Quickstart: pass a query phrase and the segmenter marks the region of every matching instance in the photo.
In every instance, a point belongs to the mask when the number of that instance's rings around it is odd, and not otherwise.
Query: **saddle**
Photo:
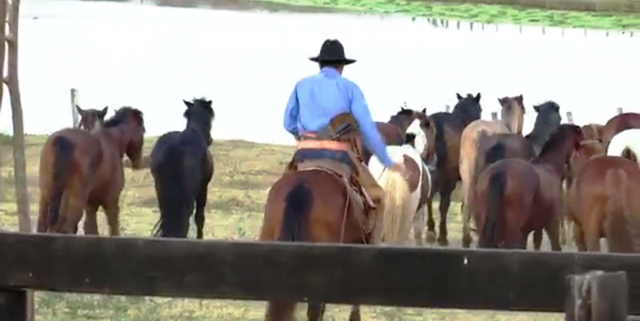
[[[364,208],[366,212],[377,207],[359,180],[359,172],[355,162],[362,162],[361,154],[362,146],[357,122],[350,113],[342,113],[331,120],[329,125],[314,133],[305,133],[299,137],[298,149],[287,169],[293,171],[321,170],[333,174],[344,182],[352,205]]]

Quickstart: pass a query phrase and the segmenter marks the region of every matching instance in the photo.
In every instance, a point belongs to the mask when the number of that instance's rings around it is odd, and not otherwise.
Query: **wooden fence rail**
[[[389,247],[180,240],[167,240],[144,238],[117,238],[78,236],[32,235],[17,233],[0,233],[0,288],[107,294],[250,300],[266,300],[274,298],[288,298],[303,301],[311,300],[332,303],[412,307],[563,312],[565,308],[566,279],[568,275],[596,270],[626,272],[629,285],[629,313],[640,315],[640,256],[634,255],[447,249],[407,247]]]

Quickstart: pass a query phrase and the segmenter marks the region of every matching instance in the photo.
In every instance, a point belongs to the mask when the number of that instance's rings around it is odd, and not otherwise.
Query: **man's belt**
[[[305,132],[300,138],[297,145],[298,149],[324,149],[346,151],[350,151],[352,146],[347,142],[343,142],[325,139],[323,139],[318,135],[313,133]]]

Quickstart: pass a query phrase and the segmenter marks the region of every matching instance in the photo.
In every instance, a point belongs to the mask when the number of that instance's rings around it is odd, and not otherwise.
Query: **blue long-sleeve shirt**
[[[298,136],[300,130],[313,132],[318,131],[329,124],[334,117],[344,112],[351,112],[359,125],[365,147],[380,159],[385,166],[391,166],[393,162],[387,153],[386,146],[373,120],[361,89],[354,83],[343,77],[336,69],[329,67],[323,67],[319,74],[302,79],[296,85],[291,95],[285,111],[284,122],[285,129],[294,136]]]

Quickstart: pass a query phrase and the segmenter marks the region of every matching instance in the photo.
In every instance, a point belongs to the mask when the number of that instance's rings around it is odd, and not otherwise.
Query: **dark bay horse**
[[[85,130],[91,131],[95,128],[99,128],[103,125],[106,114],[108,110],[108,107],[103,108],[102,110],[92,109],[83,109],[79,106],[76,105],[75,107],[77,111],[80,116],[79,124],[78,128],[83,129],[87,129]]]
[[[537,114],[535,123],[531,133],[524,137],[518,134],[508,133],[502,133],[490,135],[485,132],[479,133],[477,145],[477,155],[475,158],[474,174],[471,175],[476,178],[491,164],[501,159],[510,158],[517,158],[529,161],[533,159],[538,153],[536,150],[540,151],[547,140],[557,129],[560,126],[561,118],[559,107],[555,102],[550,101],[534,106],[534,110]],[[472,241],[469,224],[473,208],[468,208],[462,212],[462,243],[463,247],[469,247]],[[472,205],[473,193],[468,193],[467,200]],[[492,156],[487,158],[487,155],[492,148],[497,148],[498,150],[491,152]],[[474,187],[476,183],[475,179],[470,188]],[[489,158],[491,163],[486,162]]]
[[[124,172],[121,160],[125,154],[130,158],[134,169],[139,168],[145,132],[142,112],[132,107],[122,107],[98,129],[91,132],[80,129],[63,129],[50,135],[41,150],[39,174],[41,196],[37,232],[77,233],[77,227],[84,210],[86,211],[85,234],[98,234],[96,214],[100,206],[105,210],[110,228],[110,236],[119,236],[119,197],[124,185]]]
[[[202,239],[205,219],[204,212],[207,199],[208,185],[214,173],[214,165],[212,156],[208,148],[212,144],[211,131],[212,125],[215,115],[211,105],[211,101],[203,98],[184,102],[187,107],[183,115],[187,121],[185,129],[180,132],[174,131],[163,134],[157,141],[152,150],[150,158],[153,178],[160,211],[157,234],[163,237],[186,238],[189,230],[189,219],[193,215],[195,203],[195,222],[197,229],[197,239]]]
[[[405,134],[407,129],[412,122],[422,114],[426,115],[426,108],[421,111],[421,112],[401,107],[401,110],[396,115],[392,116],[387,123],[380,122],[376,122],[377,128],[387,146],[402,146],[405,142]],[[366,149],[362,151],[362,158],[364,163],[367,164],[371,157],[371,153]]]
[[[605,145],[608,145],[609,141],[617,134],[627,129],[636,128],[640,128],[640,114],[631,112],[619,114],[609,119],[602,129],[602,134],[601,138]]]
[[[435,138],[436,166],[431,196],[427,201],[428,218],[427,223],[427,242],[433,242],[436,236],[432,205],[433,197],[437,192],[440,196],[439,207],[440,215],[439,234],[437,240],[439,244],[444,246],[448,245],[447,232],[447,215],[451,200],[451,195],[460,179],[459,161],[460,149],[460,141],[463,130],[472,122],[481,118],[482,108],[480,104],[481,94],[479,93],[475,96],[469,94],[465,97],[456,93],[458,101],[452,112],[438,112],[429,116],[435,128]]]
[[[479,233],[479,247],[490,248],[526,249],[528,235],[534,230],[534,248],[539,251],[542,241],[542,229],[546,230],[553,251],[560,251],[559,234],[559,221],[563,209],[562,202],[561,181],[565,171],[565,166],[584,137],[579,126],[563,123],[546,143],[538,157],[531,162],[513,158],[499,160],[487,168],[478,178],[473,197],[475,222]],[[489,152],[499,152],[498,147]],[[494,157],[488,152],[487,158]]]
[[[575,241],[580,251],[600,251],[600,237],[606,237],[610,252],[627,253],[640,253],[640,199],[637,195],[640,191],[640,170],[636,162],[617,156],[603,156],[590,159],[584,166],[574,181],[568,195],[569,208],[567,215],[576,224],[575,235]]]

